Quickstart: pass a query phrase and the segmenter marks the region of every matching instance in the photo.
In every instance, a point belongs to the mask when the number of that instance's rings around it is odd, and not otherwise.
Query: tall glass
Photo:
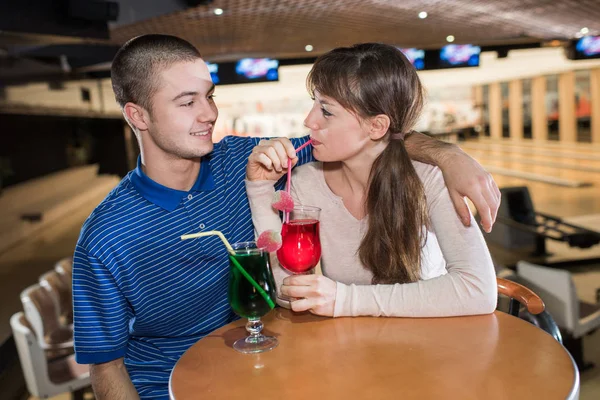
[[[319,230],[320,208],[311,206],[296,206],[289,216],[289,222],[284,222],[281,233],[282,237],[282,246],[277,252],[278,259],[282,267],[294,274],[300,274],[308,272],[316,266],[321,256],[321,246],[319,234]]]
[[[274,304],[276,300],[276,288],[269,260],[269,253],[265,250],[257,248],[255,241],[232,244],[234,254],[229,254],[230,264],[229,284],[228,295],[230,305],[235,313],[241,317],[249,319],[245,327],[250,335],[237,341],[232,346],[238,351],[244,353],[257,353],[271,350],[278,345],[277,338],[262,335],[263,324],[260,319],[270,311],[271,307],[260,292],[256,288],[240,271],[234,264],[233,260],[237,261],[270,298]]]

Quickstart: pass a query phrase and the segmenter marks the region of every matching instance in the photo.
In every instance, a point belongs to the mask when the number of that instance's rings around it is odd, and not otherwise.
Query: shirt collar
[[[210,166],[210,161],[209,157],[202,157],[200,171],[195,183],[189,192],[172,189],[155,182],[144,173],[141,166],[141,157],[138,157],[137,168],[131,172],[130,180],[139,193],[147,200],[160,207],[168,211],[174,211],[188,193],[213,190],[215,186]]]

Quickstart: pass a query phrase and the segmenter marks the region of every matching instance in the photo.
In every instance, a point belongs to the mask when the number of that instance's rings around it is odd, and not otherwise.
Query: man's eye
[[[182,104],[181,106],[184,107],[191,107],[194,103],[193,99],[192,101],[191,101],[187,103]]]

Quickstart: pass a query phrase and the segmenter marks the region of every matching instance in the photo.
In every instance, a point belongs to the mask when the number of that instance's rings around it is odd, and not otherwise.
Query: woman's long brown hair
[[[422,246],[425,242],[428,222],[426,202],[423,186],[414,168],[404,145],[404,138],[412,130],[422,110],[424,98],[422,86],[415,69],[403,54],[395,47],[383,44],[367,43],[332,50],[317,59],[307,79],[307,85],[311,95],[316,91],[335,100],[363,120],[385,113],[390,119],[389,131],[383,139],[390,142],[374,162],[371,170],[365,207],[368,218],[368,228],[358,250],[360,260],[373,274],[373,283],[404,283],[417,281],[420,277]]]

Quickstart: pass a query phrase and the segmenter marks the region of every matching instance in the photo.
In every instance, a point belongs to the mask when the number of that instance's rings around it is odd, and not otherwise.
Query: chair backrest
[[[72,276],[72,266],[73,262],[72,257],[65,257],[57,262],[55,265],[55,270],[60,274],[61,274],[65,275],[69,277],[69,280]]]
[[[519,277],[523,278],[544,300],[554,319],[558,325],[565,328],[571,332],[575,331],[578,324],[579,314],[579,301],[574,283],[569,272],[565,270],[541,266],[524,261],[517,262],[517,269]]]
[[[519,310],[518,303],[524,305],[529,313],[535,315],[542,313],[545,309],[544,303],[538,295],[528,288],[518,283],[497,277],[498,292],[503,295],[509,297],[511,300],[509,311],[513,316],[518,316]]]
[[[69,304],[67,309],[63,309],[64,312],[61,314],[64,316],[66,323],[73,324],[72,294],[72,264],[73,262],[72,257],[66,257],[57,262],[54,269],[58,273],[58,277],[63,281],[63,285],[67,287],[69,290],[68,300]],[[67,301],[65,298],[65,306]]]
[[[49,291],[37,284],[35,284],[25,289],[21,294],[21,300],[23,307],[25,317],[31,326],[39,344],[42,349],[48,348],[47,335],[61,328],[58,308],[55,299]]]
[[[512,315],[518,317],[527,321],[551,335],[556,340],[562,344],[562,336],[559,328],[553,318],[546,310],[546,306],[541,298],[528,287],[521,284],[515,281],[519,276],[506,274],[507,280],[497,276],[498,288],[498,293],[506,296],[510,299],[510,303],[508,312]],[[520,305],[525,305],[526,311],[520,311]]]
[[[28,390],[31,394],[40,398],[46,398],[67,392],[71,392],[90,385],[89,366],[76,364],[73,355],[51,361],[47,359],[44,349],[40,347],[38,342],[23,312],[18,312],[12,316],[10,322],[21,365]]]
[[[531,197],[528,189],[525,185],[520,187],[505,187],[500,189],[502,202],[500,203],[506,206],[499,208],[499,215],[505,217],[509,218],[517,222],[529,225],[535,225],[536,221],[535,211]]]
[[[11,317],[10,322],[21,365],[25,379],[28,391],[33,395],[39,397],[46,396],[42,391],[43,383],[48,375],[47,364],[44,351],[39,345],[35,336],[25,318],[23,312],[18,312]]]
[[[60,316],[64,317],[68,324],[70,323],[69,318],[72,314],[72,290],[70,284],[67,284],[65,280],[55,271],[49,271],[40,277],[39,282],[41,286],[51,293],[56,302],[57,308],[58,306]]]
[[[522,185],[521,187],[507,187],[500,189],[501,195],[501,201],[498,213],[498,220],[493,229],[486,237],[493,243],[497,244],[507,249],[535,249],[537,236],[535,233],[527,232],[507,224],[502,220],[509,220],[527,225],[535,225],[536,221],[536,215],[532,200],[527,187]]]

